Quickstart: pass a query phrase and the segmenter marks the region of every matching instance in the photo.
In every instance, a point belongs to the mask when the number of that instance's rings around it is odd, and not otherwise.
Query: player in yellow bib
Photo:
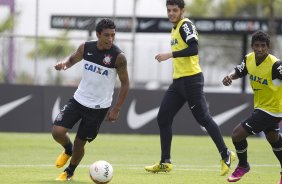
[[[250,170],[250,166],[247,160],[247,148],[248,144],[246,139],[248,136],[256,134],[263,131],[267,140],[270,144],[275,155],[279,161],[282,169],[282,139],[279,133],[279,123],[282,119],[282,87],[281,83],[282,77],[282,62],[274,56],[268,53],[270,42],[270,38],[268,34],[262,31],[257,31],[252,35],[251,45],[253,52],[247,54],[245,58],[240,65],[237,66],[233,72],[223,78],[223,84],[227,86],[231,85],[233,80],[240,78],[248,74],[250,80],[250,84],[254,93],[254,112],[240,124],[235,127],[232,134],[232,140],[236,150],[239,161],[238,165],[234,172],[228,177],[228,182],[236,182]],[[279,183],[282,184],[282,177]]]
[[[184,104],[187,104],[197,122],[203,127],[205,128],[215,144],[221,156],[221,168],[220,175],[224,175],[228,173],[231,164],[235,158],[235,153],[229,151],[224,142],[219,128],[210,115],[203,90],[204,83],[204,79],[201,68],[199,64],[198,45],[198,34],[195,26],[190,20],[184,17],[184,8],[185,4],[183,0],[167,0],[166,3],[168,19],[173,25],[171,32],[171,52],[158,54],[155,58],[158,62],[162,62],[168,59],[172,58],[173,62],[173,81],[163,98],[158,114],[157,120],[160,131],[161,153],[161,160],[155,164],[150,166],[146,166],[145,170],[149,172],[167,172],[172,170],[172,165],[170,157],[172,134],[172,127],[173,119],[176,114]]]

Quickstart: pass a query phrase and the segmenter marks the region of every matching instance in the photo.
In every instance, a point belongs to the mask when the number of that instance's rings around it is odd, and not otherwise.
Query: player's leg
[[[221,155],[222,160],[221,161],[221,170],[220,175],[224,175],[228,172],[232,162],[234,161],[235,157],[235,153],[232,152],[227,149],[219,128],[212,118],[209,112],[204,92],[203,93],[204,79],[202,73],[200,73],[185,79],[185,87],[184,94],[185,96],[191,111],[196,120],[200,125],[204,127],[212,139]]]
[[[161,162],[165,162],[166,159],[170,159],[171,144],[172,138],[172,127],[173,119],[176,114],[183,105],[185,103],[185,99],[180,96],[174,88],[172,85],[171,89],[170,87],[165,94],[163,99],[158,113],[157,120],[160,131],[161,151]]]
[[[269,142],[272,148],[273,152],[278,160],[280,164],[281,169],[280,176],[282,173],[282,138],[279,132],[279,122],[282,120],[279,118],[274,118],[278,120],[273,120],[274,124],[273,128],[269,129],[265,131],[264,132],[266,136],[267,141]],[[282,175],[279,183],[282,184]]]
[[[55,141],[59,143],[64,149],[64,150],[57,158],[55,163],[57,168],[63,167],[70,157],[71,158],[73,145],[70,139],[68,134],[68,130],[72,128],[76,122],[80,119],[80,114],[76,111],[78,104],[74,99],[70,99],[67,105],[64,106],[56,118],[53,125],[52,131],[52,135]]]
[[[63,167],[71,156],[72,154],[72,148],[73,146],[68,134],[68,129],[60,126],[54,125],[52,129],[52,135],[55,141],[56,141],[61,145],[64,147],[64,151],[58,156],[55,162],[56,167],[59,168]]]
[[[201,103],[197,104],[198,103],[192,103],[196,105],[195,106],[191,111],[198,123],[205,128],[207,132],[215,144],[219,152],[221,157],[220,164],[221,164],[220,175],[223,176],[227,174],[229,172],[231,165],[235,159],[235,153],[229,150],[228,149],[224,141],[219,128],[210,115],[207,108],[206,102],[204,97],[201,98]]]
[[[233,130],[232,137],[232,141],[235,147],[238,159],[239,159],[239,162],[236,168],[232,174],[228,177],[228,181],[231,182],[235,182],[239,180],[248,172],[249,172],[250,168],[249,164],[247,160],[247,150],[248,144],[246,138],[250,135],[241,124],[238,124]]]
[[[84,155],[84,147],[86,143],[86,140],[80,140],[76,135],[75,141],[74,139],[73,151],[71,159],[69,164],[67,168],[64,169],[64,172],[63,172],[58,176],[56,180],[67,181],[72,179],[74,174],[74,172],[79,163],[82,159]]]
[[[178,83],[174,81],[173,83],[166,92],[164,96],[158,113],[157,120],[160,131],[161,154],[161,160],[155,164],[150,166],[145,166],[145,170],[149,172],[167,172],[171,170],[172,170],[172,166],[170,158],[172,135],[172,125],[173,119],[175,115],[183,105],[185,103],[185,99],[179,95],[177,91]]]
[[[62,173],[58,176],[57,180],[63,180],[61,181],[71,180],[74,174],[74,172],[77,166],[78,166],[84,155],[84,147],[86,143],[86,140],[82,140],[76,136],[76,137],[74,141],[73,151],[71,159],[69,164],[67,168],[65,168],[63,173]]]
[[[84,107],[80,107],[84,110],[80,113],[84,114],[80,124],[74,141],[72,157],[71,158],[69,165],[64,171],[61,175],[62,176],[68,178],[72,178],[77,167],[84,156],[85,150],[85,145],[87,141],[90,142],[94,140],[97,136],[99,131],[100,126],[104,119],[108,111],[108,108],[102,109],[91,109]]]
[[[247,160],[247,150],[248,144],[246,138],[250,135],[254,135],[262,131],[265,131],[272,127],[273,123],[272,124],[273,119],[269,119],[270,115],[269,115],[263,111],[256,109],[251,115],[240,124],[235,127],[232,134],[232,140],[235,147],[236,151],[239,161],[238,165],[234,172],[228,177],[228,181],[231,182],[235,182],[239,180],[250,170],[250,166]]]

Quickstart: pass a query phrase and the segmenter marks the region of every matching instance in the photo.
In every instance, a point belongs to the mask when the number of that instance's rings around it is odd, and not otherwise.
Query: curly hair
[[[180,8],[183,9],[185,6],[185,4],[184,0],[167,0],[166,2],[166,6],[169,5],[176,5]]]
[[[259,30],[257,31],[252,34],[251,45],[253,45],[255,41],[267,42],[266,43],[269,48],[270,46],[270,38],[269,34],[268,34],[265,32],[261,30]]]
[[[100,20],[96,26],[96,32],[100,33],[104,30],[102,29],[116,29],[116,25],[115,24],[111,19],[107,18],[104,18]]]

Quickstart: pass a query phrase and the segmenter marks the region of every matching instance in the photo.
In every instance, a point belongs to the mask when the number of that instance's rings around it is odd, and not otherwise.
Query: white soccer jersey
[[[115,62],[117,55],[121,52],[119,48],[115,45],[109,50],[102,51],[97,49],[97,41],[85,42],[83,61],[82,59],[83,65],[83,73],[82,78],[78,87],[74,94],[74,99],[80,103],[80,104],[89,108],[97,109],[102,108],[107,108],[111,106],[117,74],[115,66]]]

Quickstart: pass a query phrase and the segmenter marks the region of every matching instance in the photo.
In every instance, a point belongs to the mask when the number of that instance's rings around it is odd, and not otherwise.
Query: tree
[[[5,19],[4,20],[3,22],[0,22],[0,33],[10,30],[14,27],[14,16],[11,15],[9,16]]]
[[[275,18],[282,17],[282,0],[208,0],[210,1],[202,0],[186,0],[187,8],[186,10],[189,17],[211,18],[263,18],[268,20],[269,26],[269,30],[268,31],[272,39],[276,39],[275,34],[276,27],[275,22]],[[205,64],[203,69],[208,68],[208,72],[205,74],[208,75],[207,80],[213,77],[211,70],[212,67],[220,68],[224,69],[230,66],[234,66],[235,62],[240,60],[240,54],[242,46],[240,43],[241,38],[237,35],[230,35],[226,36],[222,35],[201,35],[202,38],[199,40],[200,51],[203,56]],[[220,74],[220,70],[216,70],[216,78]],[[275,51],[274,50],[274,45],[271,45],[271,52]],[[278,44],[278,42],[273,42],[272,40],[271,44]],[[209,42],[206,40],[212,40]]]
[[[211,7],[214,6],[213,0],[198,0],[196,1],[189,1],[186,7],[185,8],[186,12],[189,16],[198,17],[208,17],[214,14]]]
[[[28,54],[28,57],[32,59],[36,58],[35,57],[35,54],[38,58],[45,59],[50,58],[54,58],[56,59],[64,57],[74,50],[74,48],[69,42],[68,36],[68,32],[63,32],[57,39],[53,40],[48,40],[45,38],[39,38],[38,43],[38,48],[36,49],[31,50]]]
[[[44,38],[39,38],[38,41],[38,48],[35,48],[28,53],[28,57],[32,59],[38,58],[43,59],[53,58],[57,61],[60,58],[62,58],[71,53],[75,49],[70,43],[68,36],[68,32],[63,32],[59,37],[59,38],[52,40]],[[57,72],[55,77],[52,76],[50,70],[48,70],[49,78],[50,82],[59,85],[63,84],[62,83],[61,75]]]
[[[190,17],[246,17],[251,17],[260,18],[269,16],[270,12],[269,4],[273,4],[275,14],[273,15],[276,17],[282,17],[282,11],[280,11],[282,7],[282,0],[199,0],[195,1],[191,0],[186,0],[187,4],[187,12]]]
[[[3,22],[0,22],[0,35],[5,32],[8,31],[12,30],[14,27],[14,17],[15,16],[12,15],[8,16],[5,20],[4,18]],[[3,59],[1,63],[2,66],[1,67],[3,71],[0,71],[0,82],[5,82],[6,77],[7,73],[7,71],[4,60],[5,59]],[[3,58],[5,58],[4,55],[6,53],[2,53],[3,57]]]

